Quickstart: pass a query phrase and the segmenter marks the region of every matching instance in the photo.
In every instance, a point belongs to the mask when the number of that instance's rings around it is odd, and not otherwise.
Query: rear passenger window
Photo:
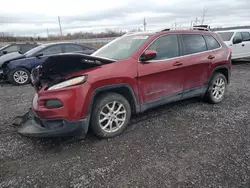
[[[205,36],[206,40],[207,40],[208,50],[212,50],[215,49],[220,48],[220,45],[216,39],[212,36]]]
[[[48,47],[48,48],[41,52],[42,53],[44,54],[42,55],[46,55],[44,56],[49,55],[62,53],[61,45],[56,45],[54,46]]]
[[[244,32],[240,33],[242,34],[243,41],[250,41],[250,33],[248,32]]]
[[[149,47],[148,49],[151,50],[155,50],[157,53],[157,55],[155,59],[152,60],[160,60],[172,58],[179,56],[178,41],[177,35],[171,35],[173,34],[169,35],[163,36],[154,41]]]
[[[34,45],[24,44],[23,43],[20,47],[20,51],[23,53],[24,53],[35,47]]]
[[[78,45],[68,44],[64,46],[65,48],[65,52],[72,52],[81,51],[84,49],[80,48],[82,47]]]
[[[202,35],[194,34],[184,34],[182,35],[183,39],[184,47],[184,51],[185,55],[190,54],[192,54],[202,52],[207,50],[206,44],[205,40]]]

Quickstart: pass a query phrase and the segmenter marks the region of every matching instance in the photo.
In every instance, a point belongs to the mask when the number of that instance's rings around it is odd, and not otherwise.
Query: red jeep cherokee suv
[[[109,43],[90,56],[74,53],[52,56],[45,60],[43,64],[32,71],[32,84],[37,91],[33,99],[32,107],[28,113],[18,119],[19,133],[28,136],[44,137],[61,136],[74,136],[82,139],[90,127],[98,137],[107,138],[116,136],[124,131],[128,124],[132,113],[139,113],[151,108],[171,102],[194,97],[202,97],[212,103],[220,103],[224,98],[231,73],[231,51],[220,38],[218,34],[208,31],[190,29],[188,30],[165,30],[158,32],[148,32],[127,34]]]

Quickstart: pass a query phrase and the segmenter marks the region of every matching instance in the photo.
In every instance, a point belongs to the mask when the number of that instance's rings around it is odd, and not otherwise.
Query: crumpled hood
[[[20,59],[25,58],[25,55],[23,54],[18,53],[20,52],[15,52],[11,53],[4,55],[0,57],[0,66],[1,68],[4,62],[9,61]]]
[[[79,71],[88,70],[90,71],[99,67],[104,64],[107,64],[115,62],[116,60],[100,57],[90,55],[86,55],[77,53],[68,53],[66,54],[56,55],[49,57],[39,66],[32,70],[31,76],[31,80],[32,84],[36,88],[40,88],[46,83],[50,83],[69,75],[72,74],[79,72]]]

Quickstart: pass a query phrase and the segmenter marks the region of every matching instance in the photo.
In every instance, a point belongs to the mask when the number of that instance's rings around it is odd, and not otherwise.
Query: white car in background
[[[232,59],[250,58],[250,30],[248,29],[237,29],[237,30],[219,31],[217,32],[225,43],[232,49]]]

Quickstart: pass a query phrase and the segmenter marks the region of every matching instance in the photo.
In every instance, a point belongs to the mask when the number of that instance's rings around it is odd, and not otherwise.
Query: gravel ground
[[[0,187],[16,187],[20,188],[41,187],[151,187],[250,187],[250,84],[250,63],[239,64],[233,65],[232,80],[225,100],[220,105],[210,105],[196,99],[181,102],[157,108],[133,118],[131,124],[123,135],[112,139],[101,140],[92,135],[88,135],[86,139],[81,141],[67,138],[53,139],[32,139],[18,135],[15,128],[9,125],[12,118],[17,115],[21,115],[28,110],[34,91],[30,86],[18,87],[4,84],[0,89]]]

